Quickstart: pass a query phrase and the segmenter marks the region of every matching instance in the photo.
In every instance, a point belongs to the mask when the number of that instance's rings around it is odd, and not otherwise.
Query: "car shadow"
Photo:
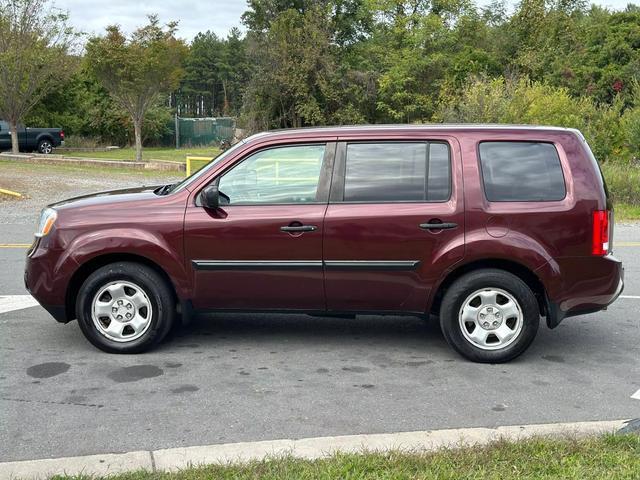
[[[356,350],[362,348],[360,353],[373,352],[403,352],[410,355],[424,354],[447,361],[465,361],[449,347],[443,336],[436,318],[423,319],[419,317],[359,315],[355,318],[320,317],[297,314],[216,313],[196,316],[189,325],[175,327],[158,349],[167,353],[179,348],[192,347],[196,350],[219,346],[252,346],[262,350],[294,349],[320,352]],[[606,326],[620,312],[602,312],[599,319],[592,316],[571,318],[554,330],[549,330],[542,319],[537,337],[527,352],[509,363],[549,362],[556,367],[585,362],[593,362],[605,365],[614,362],[633,364],[637,362],[631,353],[614,348],[613,344],[619,341]]]
[[[436,318],[424,319],[416,317],[359,315],[354,318],[344,318],[313,316],[298,314],[250,314],[216,313],[195,316],[190,325],[174,328],[162,345],[169,347],[196,341],[200,344],[216,344],[222,339],[261,343],[267,341],[292,343],[314,345],[343,345],[350,342],[357,344],[384,345],[388,347],[415,347],[448,350]]]

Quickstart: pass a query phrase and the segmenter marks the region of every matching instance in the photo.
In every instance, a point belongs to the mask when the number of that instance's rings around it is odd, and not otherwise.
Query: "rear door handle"
[[[280,227],[281,231],[290,233],[293,232],[309,232],[317,230],[317,226],[309,225],[298,225],[294,226],[284,226]]]
[[[436,230],[453,229],[458,227],[457,223],[450,222],[448,223],[423,223],[419,225],[419,228],[427,230]]]

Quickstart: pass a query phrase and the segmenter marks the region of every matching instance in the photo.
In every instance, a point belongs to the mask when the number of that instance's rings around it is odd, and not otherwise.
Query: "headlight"
[[[40,238],[46,236],[51,230],[57,218],[57,213],[54,209],[50,208],[45,208],[42,212],[40,218],[37,230],[35,236]]]

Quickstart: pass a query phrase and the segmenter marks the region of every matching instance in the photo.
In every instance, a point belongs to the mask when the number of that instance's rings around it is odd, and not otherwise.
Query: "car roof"
[[[282,137],[291,137],[336,136],[383,133],[414,133],[422,131],[431,133],[438,132],[442,133],[458,131],[472,132],[477,131],[488,131],[501,132],[516,131],[524,133],[530,132],[563,133],[570,132],[580,134],[578,130],[574,129],[554,126],[499,124],[387,124],[383,125],[363,125],[341,126],[312,127],[270,130],[253,135],[248,140],[255,140],[260,139],[265,140],[269,138],[274,139]]]

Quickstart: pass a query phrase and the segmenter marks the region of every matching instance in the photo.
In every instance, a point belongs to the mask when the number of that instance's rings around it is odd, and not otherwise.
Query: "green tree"
[[[245,95],[245,116],[252,130],[280,127],[297,127],[324,124],[327,120],[325,106],[326,98],[334,69],[327,18],[328,12],[323,7],[314,7],[303,13],[293,9],[286,10],[273,21],[267,33],[263,35],[255,34],[249,41],[249,58],[254,62],[255,68]]]
[[[0,118],[4,118],[10,125],[11,131],[12,151],[16,154],[19,150],[17,130],[24,118],[39,101],[72,75],[77,62],[71,55],[77,35],[67,22],[68,15],[50,7],[43,0],[0,0]]]
[[[315,3],[319,3],[319,0],[247,0],[248,9],[242,16],[243,23],[253,32],[266,33],[269,29],[273,21],[277,19],[280,14],[288,10],[293,10],[301,14],[305,13],[307,9]]]
[[[240,111],[242,100],[242,94],[248,78],[249,70],[246,57],[246,42],[237,28],[233,28],[226,39],[221,39],[214,33],[209,31],[197,34],[190,46],[190,50],[184,65],[185,73],[178,94],[178,102],[180,113],[184,115],[200,116],[237,115]]]
[[[149,24],[138,29],[128,38],[123,34],[118,26],[108,26],[106,36],[91,38],[86,47],[86,55],[87,65],[104,86],[116,103],[129,114],[134,128],[136,160],[142,161],[143,124],[145,116],[151,107],[157,104],[161,94],[167,94],[178,87],[183,71],[181,65],[187,51],[187,47],[182,40],[177,39],[175,35],[177,23],[171,22],[164,29],[160,24],[157,16],[149,16]]]
[[[220,113],[220,78],[219,65],[222,59],[224,43],[215,33],[208,31],[204,33],[198,33],[191,43],[189,52],[184,63],[184,74],[179,94],[179,113],[186,116],[190,115],[198,117],[214,116]]]

